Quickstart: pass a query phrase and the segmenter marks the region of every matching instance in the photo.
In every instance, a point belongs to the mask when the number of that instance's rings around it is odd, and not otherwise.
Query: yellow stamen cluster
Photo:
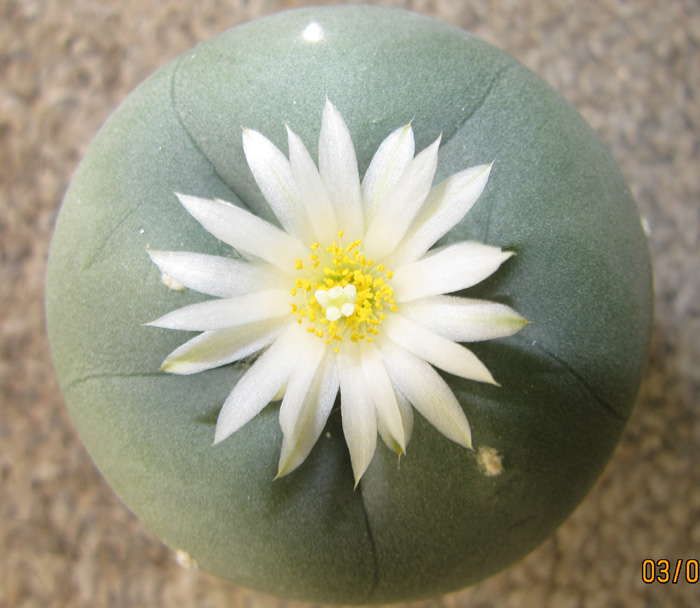
[[[317,243],[312,244],[308,264],[301,259],[295,261],[296,269],[302,271],[290,292],[294,299],[290,306],[300,325],[307,324],[306,330],[324,340],[329,345],[336,343],[335,352],[339,351],[339,343],[348,336],[354,343],[365,339],[370,343],[378,334],[378,327],[385,318],[387,309],[396,312],[398,309],[393,299],[393,292],[388,282],[394,275],[381,264],[375,265],[374,260],[367,258],[361,250],[362,241],[358,239],[343,248],[341,240],[344,231],[340,231],[336,242],[324,249]],[[329,320],[324,309],[314,295],[318,290],[327,292],[337,286],[343,288],[353,284],[357,293],[352,314],[333,320]]]

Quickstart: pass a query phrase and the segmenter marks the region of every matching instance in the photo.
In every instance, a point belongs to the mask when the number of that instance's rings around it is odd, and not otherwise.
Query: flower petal
[[[320,242],[331,243],[339,229],[333,208],[328,193],[319,172],[302,140],[287,126],[290,165],[293,176],[299,190],[301,201],[305,208],[307,217],[316,238]]]
[[[492,384],[496,384],[491,374],[484,364],[470,351],[461,345],[454,342],[416,324],[395,313],[386,319],[382,327],[384,334],[395,343],[410,352],[449,373],[471,380]]]
[[[337,355],[337,364],[341,396],[341,408],[343,429],[347,444],[349,449],[356,487],[371,461],[375,452],[377,435],[376,411],[369,392],[364,384],[359,350],[359,346],[351,342],[343,347]]]
[[[390,252],[394,250],[404,236],[409,226],[423,204],[430,190],[437,166],[439,144],[441,138],[439,137],[434,143],[420,153],[413,159],[390,192],[386,196],[376,211],[376,215],[367,232],[363,241],[365,252],[374,257],[384,257]]]
[[[414,420],[413,409],[407,398],[394,386],[394,390],[402,421],[406,446],[407,446],[410,441],[412,434]]]
[[[319,139],[319,170],[334,209],[340,228],[353,238],[359,238],[363,231],[363,219],[359,176],[355,151],[349,130],[340,113],[330,101],[326,100]]]
[[[326,356],[324,361],[320,363],[305,398],[294,411],[290,406],[286,412],[280,411],[280,421],[284,434],[277,477],[283,476],[294,470],[305,460],[320,436],[333,407],[339,387],[339,381],[334,357]]]
[[[300,193],[293,175],[290,163],[280,150],[268,139],[257,131],[250,129],[244,129],[242,138],[244,152],[251,171],[262,193],[285,230],[303,242],[310,243],[313,239],[309,229],[307,213],[302,202]]]
[[[305,332],[304,333],[296,347],[297,361],[287,386],[280,410],[279,420],[281,428],[285,434],[293,432],[297,419],[297,415],[308,393],[312,382],[325,353],[325,343]]]
[[[482,300],[448,296],[433,296],[402,304],[401,315],[455,342],[475,342],[505,337],[515,334],[529,322],[511,308],[503,304]]]
[[[394,273],[392,287],[396,302],[404,302],[414,300],[419,298],[462,290],[477,284],[495,272],[505,260],[515,254],[511,251],[504,251],[500,248],[473,242],[460,242],[430,252],[420,260],[399,267]]]
[[[362,196],[365,224],[370,225],[378,208],[382,206],[386,196],[390,192],[413,158],[415,147],[413,131],[410,124],[396,130],[381,143],[368,168],[362,181]]]
[[[266,268],[226,257],[178,251],[157,251],[149,250],[148,253],[152,260],[163,273],[186,287],[205,294],[224,298],[228,298],[273,287],[284,287],[280,280],[283,276],[271,267]]]
[[[162,371],[182,375],[189,375],[224,365],[248,356],[270,345],[281,332],[286,324],[292,322],[288,319],[276,318],[227,329],[202,333],[179,347],[166,358],[161,367]]]
[[[488,180],[493,163],[470,168],[447,178],[431,190],[423,207],[413,221],[403,240],[386,263],[395,267],[415,260],[421,256],[438,240],[450,230],[468,213],[483,191]]]
[[[307,251],[298,240],[285,232],[247,211],[224,201],[205,199],[187,195],[177,194],[180,201],[190,214],[208,231],[219,240],[230,245],[243,254],[256,256],[291,274],[296,272],[294,261],[305,256]]]
[[[219,330],[254,322],[283,316],[290,313],[289,292],[283,290],[273,289],[226,299],[217,299],[190,305],[171,312],[145,325],[170,329],[193,331],[210,331]]]
[[[369,392],[376,409],[377,425],[381,435],[388,447],[400,455],[406,452],[406,442],[403,421],[395,393],[378,349],[372,343],[363,343],[360,347],[361,366],[365,384]]]
[[[224,403],[218,417],[215,433],[215,444],[225,439],[252,419],[268,404],[288,380],[296,361],[298,352],[296,346],[299,340],[300,329],[294,324],[286,330],[240,379]]]
[[[471,431],[466,416],[450,388],[434,369],[425,361],[388,341],[384,341],[380,349],[387,371],[393,383],[398,389],[429,422],[448,438],[465,447],[472,448]]]

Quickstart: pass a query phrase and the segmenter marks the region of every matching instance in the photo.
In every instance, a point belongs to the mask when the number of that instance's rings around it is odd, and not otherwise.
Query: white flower
[[[291,472],[303,462],[318,439],[340,391],[342,423],[357,484],[375,453],[377,433],[399,455],[405,452],[413,425],[412,405],[447,438],[471,449],[471,432],[466,416],[450,388],[432,366],[463,378],[496,384],[486,366],[460,343],[511,336],[527,323],[519,314],[503,304],[443,295],[473,286],[494,273],[513,253],[475,242],[461,242],[432,250],[428,249],[462,219],[476,201],[487,183],[491,165],[482,165],[459,172],[431,189],[438,159],[439,138],[415,157],[412,126],[400,127],[382,142],[361,182],[350,132],[337,109],[327,100],[322,119],[317,168],[299,136],[288,130],[289,161],[263,134],[247,129],[243,132],[243,148],[254,178],[284,230],[224,201],[177,195],[184,207],[211,234],[236,249],[246,261],[197,253],[150,251],[151,258],[165,275],[193,290],[220,298],[184,307],[148,324],[156,327],[203,332],[168,355],[161,369],[176,374],[191,374],[224,365],[265,349],[228,396],[218,417],[214,443],[221,442],[256,416],[269,402],[282,398],[279,417],[283,435],[278,477]]]

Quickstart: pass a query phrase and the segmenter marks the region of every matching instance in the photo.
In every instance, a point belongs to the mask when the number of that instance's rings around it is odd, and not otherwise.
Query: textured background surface
[[[137,0],[94,2],[86,0],[0,1],[0,476],[0,607],[59,606],[266,606],[293,605],[216,580],[200,571],[182,569],[171,554],[122,505],[96,471],[69,422],[50,363],[43,323],[43,277],[52,226],[69,179],[95,132],[113,108],[147,75],[196,43],[238,23],[303,3],[292,1],[152,1],[145,10]],[[656,279],[656,318],[650,363],[636,409],[614,457],[595,489],[556,534],[522,562],[469,590],[420,604],[424,606],[690,606],[700,591],[699,585],[643,585],[640,566],[644,558],[700,558],[700,182],[696,173],[700,162],[700,7],[695,0],[576,1],[493,1],[421,0],[383,3],[413,9],[468,29],[511,54],[546,79],[578,108],[612,151],[649,222]]]

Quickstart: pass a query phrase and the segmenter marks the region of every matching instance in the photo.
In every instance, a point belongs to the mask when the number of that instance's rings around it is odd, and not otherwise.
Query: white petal
[[[406,452],[406,443],[402,418],[392,384],[387,373],[378,349],[371,343],[362,343],[360,348],[362,372],[364,377],[364,382],[368,389],[376,409],[377,423],[381,435],[389,447],[400,455]]]
[[[279,317],[290,314],[289,292],[281,290],[268,290],[232,298],[212,300],[187,306],[169,313],[152,322],[144,325],[172,329],[194,331],[210,331],[219,330],[267,319]]]
[[[492,164],[473,167],[453,175],[446,179],[431,190],[423,207],[414,220],[396,251],[386,263],[395,267],[404,263],[416,260],[421,256],[438,240],[456,225],[468,212],[480,196],[488,181]]]
[[[323,114],[319,142],[319,170],[334,209],[335,215],[341,229],[352,239],[358,238],[363,233],[363,221],[360,184],[356,156],[350,133],[339,111],[327,99]]]
[[[381,206],[377,209],[375,217],[367,232],[363,242],[365,252],[376,258],[383,258],[390,252],[394,250],[405,234],[409,226],[423,204],[430,190],[437,165],[440,136],[434,143],[416,156],[403,173],[398,181],[382,202]]]
[[[339,381],[334,357],[329,356],[319,365],[305,399],[299,406],[298,411],[290,411],[290,422],[293,418],[294,425],[282,420],[282,412],[280,412],[280,421],[283,428],[284,436],[280,457],[278,472],[278,477],[288,474],[295,469],[305,460],[321,434],[334,404],[339,387]]]
[[[155,251],[149,250],[148,254],[161,271],[186,287],[205,294],[225,298],[229,298],[243,294],[275,287],[282,287],[281,280],[284,276],[271,267],[266,268],[230,258],[196,253],[173,251]]]
[[[296,272],[294,261],[307,255],[307,251],[297,239],[249,212],[224,201],[204,199],[187,195],[177,194],[180,201],[190,214],[208,231],[218,239],[230,245],[243,254],[253,255],[270,263],[293,276]]]
[[[323,243],[331,243],[339,229],[333,208],[328,193],[321,177],[307,149],[301,140],[292,130],[287,127],[289,152],[291,171],[300,193],[302,203],[306,210],[306,215],[317,240]]]
[[[377,435],[376,411],[369,393],[364,384],[358,345],[350,343],[343,346],[337,356],[337,363],[341,397],[341,407],[343,430],[349,450],[356,486],[369,465],[375,452]]]
[[[495,272],[514,252],[504,251],[500,248],[474,242],[461,242],[428,252],[424,258],[397,268],[392,281],[392,288],[397,302],[411,301],[419,298],[462,290],[477,284]]]
[[[217,420],[214,444],[225,439],[252,419],[271,401],[288,380],[296,361],[298,352],[296,347],[299,341],[301,331],[295,324],[284,332],[241,378],[225,402]]]
[[[162,364],[161,369],[167,372],[182,375],[192,374],[224,365],[248,356],[270,345],[278,336],[286,324],[292,321],[288,319],[278,318],[227,329],[203,333],[185,343],[170,354]]]
[[[465,447],[472,448],[471,433],[466,416],[450,388],[434,369],[426,362],[388,341],[383,341],[380,350],[391,380],[398,389],[429,422],[448,438]]]
[[[365,223],[369,226],[375,215],[376,209],[380,207],[384,200],[413,158],[415,147],[413,132],[410,123],[396,130],[382,142],[372,160],[362,181],[362,195]]]
[[[482,300],[448,296],[433,296],[406,303],[401,306],[401,315],[451,340],[458,342],[471,342],[495,339],[513,335],[529,323],[511,308],[503,304]]]
[[[412,435],[413,425],[414,422],[413,409],[407,398],[394,386],[394,390],[401,417],[404,430],[405,443],[408,444]]]
[[[414,354],[449,373],[468,379],[491,384],[496,384],[491,374],[484,364],[470,351],[462,346],[409,321],[397,313],[388,316],[382,327],[383,333],[395,343]]]
[[[281,427],[285,435],[292,433],[295,427],[299,411],[308,393],[312,382],[326,350],[325,343],[321,340],[307,333],[297,346],[297,361],[289,380],[281,406],[279,418]]]
[[[285,230],[305,243],[311,243],[313,239],[308,223],[308,217],[301,200],[301,197],[288,160],[278,148],[268,139],[257,131],[250,129],[244,129],[242,135],[244,152],[250,168],[257,183],[262,193]]]

